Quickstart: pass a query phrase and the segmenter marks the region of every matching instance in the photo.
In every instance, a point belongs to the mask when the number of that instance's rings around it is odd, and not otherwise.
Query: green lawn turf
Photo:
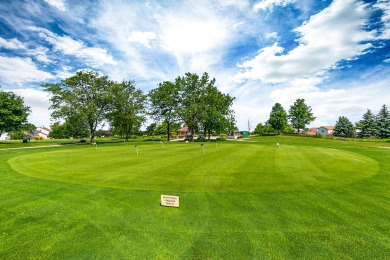
[[[101,144],[97,149],[91,145],[0,151],[0,259],[35,258],[105,258],[216,259],[347,258],[384,259],[390,257],[390,149],[379,148],[390,143],[356,142],[282,136],[274,137],[252,138],[255,143],[239,143],[235,142],[205,143],[205,156],[199,143],[164,143],[164,149],[159,142],[137,142],[138,157],[133,143]],[[180,208],[168,208],[159,206],[161,194],[180,195]]]

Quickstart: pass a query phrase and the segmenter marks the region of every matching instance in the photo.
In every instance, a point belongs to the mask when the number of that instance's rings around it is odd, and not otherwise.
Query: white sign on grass
[[[173,207],[179,207],[179,196],[169,195],[161,195],[161,204],[162,206]]]

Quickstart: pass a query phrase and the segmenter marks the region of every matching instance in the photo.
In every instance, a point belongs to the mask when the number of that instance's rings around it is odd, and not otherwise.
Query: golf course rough
[[[206,146],[207,153],[205,157],[198,144],[180,144],[169,145],[166,150],[157,145],[139,145],[139,156],[126,145],[118,146],[102,147],[96,150],[86,146],[81,149],[66,149],[27,154],[11,158],[8,162],[14,170],[21,174],[36,178],[65,182],[126,189],[195,192],[247,192],[302,189],[308,187],[330,187],[350,184],[371,177],[376,174],[379,169],[378,163],[373,159],[357,153],[338,149],[310,146],[242,144],[225,143],[216,147],[212,145]]]

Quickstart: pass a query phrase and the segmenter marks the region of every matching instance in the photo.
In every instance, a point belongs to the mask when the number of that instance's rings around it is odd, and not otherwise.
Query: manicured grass
[[[345,258],[386,259],[390,254],[390,149],[377,148],[390,143],[356,142],[282,136],[274,137],[252,138],[257,143],[237,143],[233,142],[205,143],[206,156],[199,143],[165,143],[163,148],[159,142],[136,142],[140,155],[136,155],[134,144],[102,144],[96,149],[92,146],[70,146],[23,150],[0,151],[0,259],[35,258],[103,258],[218,259]],[[159,206],[160,194],[180,195],[180,208],[167,208]]]

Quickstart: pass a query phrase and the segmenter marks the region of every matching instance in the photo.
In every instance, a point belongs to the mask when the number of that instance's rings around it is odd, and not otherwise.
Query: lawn
[[[37,258],[77,258],[94,259],[98,258],[169,259],[227,259],[356,258],[384,259],[390,257],[390,149],[380,148],[390,146],[390,142],[361,142],[283,136],[252,138],[250,143],[229,141],[214,143],[174,143],[149,142],[127,143],[102,143],[97,146],[87,145],[14,150],[0,150],[0,259]],[[180,208],[160,207],[160,194],[180,195]]]

